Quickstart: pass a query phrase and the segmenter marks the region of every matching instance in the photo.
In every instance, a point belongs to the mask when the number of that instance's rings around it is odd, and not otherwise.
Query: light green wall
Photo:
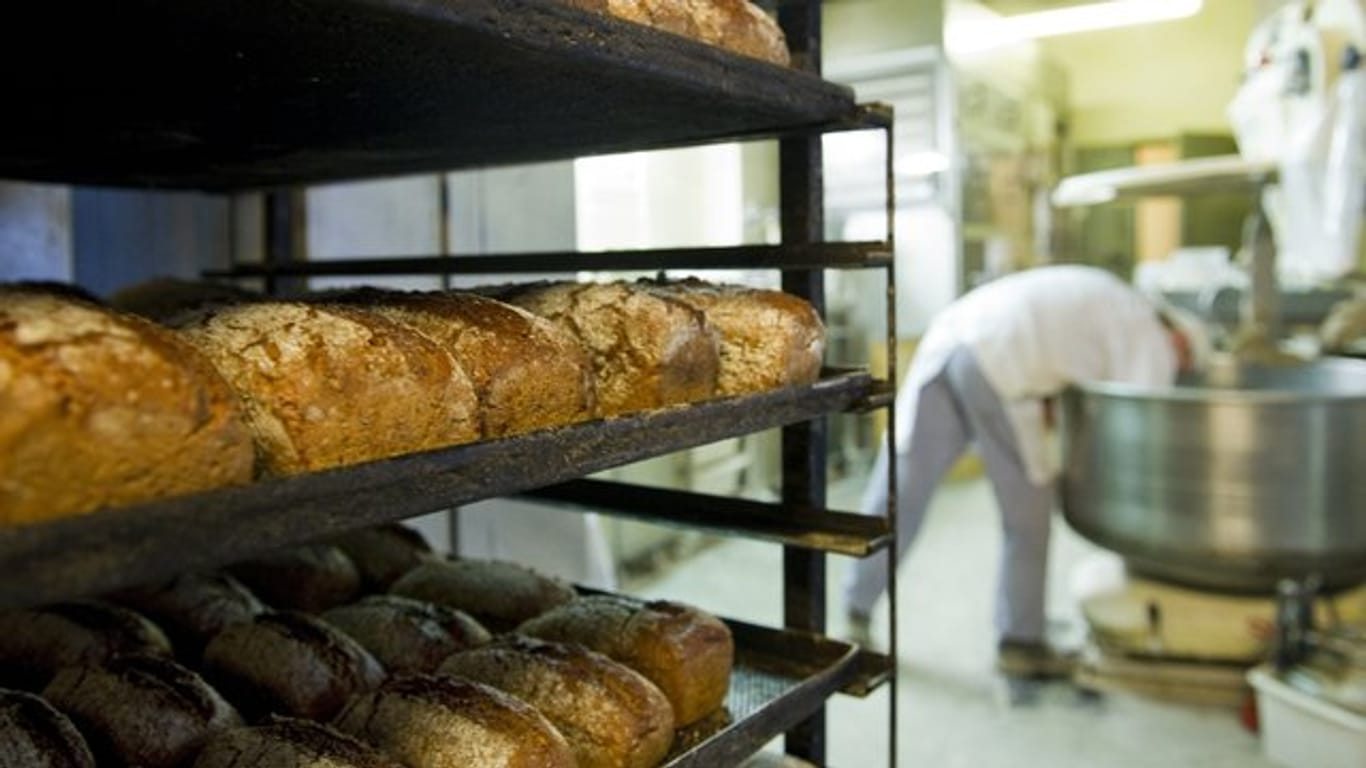
[[[824,45],[823,55],[828,60],[844,56],[859,55],[939,44],[942,38],[944,0],[828,0],[823,5],[822,29]]]

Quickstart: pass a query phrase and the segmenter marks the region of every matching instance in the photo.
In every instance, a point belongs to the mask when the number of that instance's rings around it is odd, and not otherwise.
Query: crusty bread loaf
[[[489,686],[448,676],[410,675],[393,678],[376,690],[354,698],[336,720],[338,728],[378,747],[403,762],[409,768],[575,768],[574,758],[561,734],[534,708]]]
[[[182,575],[164,583],[133,588],[110,595],[110,599],[141,613],[166,632],[178,657],[185,663],[195,665],[208,641],[227,626],[251,621],[266,609],[253,593],[231,576],[220,573]]]
[[[143,768],[177,768],[191,759],[209,736],[217,730],[242,724],[238,713],[219,694],[194,672],[168,659],[146,656],[123,656],[99,666],[71,667],[61,670],[42,695],[67,714],[86,737],[100,765],[139,766]]]
[[[721,337],[717,394],[723,396],[743,395],[794,385],[810,384],[819,377],[825,346],[825,328],[820,316],[808,302],[787,293],[738,285],[715,284],[696,279],[675,281],[643,280],[640,284],[655,292],[679,300],[702,312]]]
[[[575,597],[574,589],[561,580],[546,576],[524,566],[500,561],[462,559],[423,563],[393,584],[390,593],[463,610],[496,634],[514,628],[519,624]]]
[[[641,673],[663,691],[673,708],[676,721],[681,728],[704,717],[724,704],[734,660],[734,645],[729,629],[717,618],[698,609],[668,601],[639,602],[618,596],[595,595],[576,599],[523,624],[518,632],[536,637],[579,644],[599,652]]]
[[[485,438],[496,438],[585,420],[593,416],[594,398],[592,371],[588,355],[574,336],[547,320],[514,306],[477,294],[460,292],[422,293],[359,289],[338,294],[330,299],[363,307],[420,332],[452,352],[473,382],[480,401],[481,433]]]
[[[193,764],[193,768],[403,768],[402,764],[371,746],[326,725],[301,719],[272,717],[263,725],[227,729],[218,733],[205,745]]]
[[[259,294],[231,284],[163,277],[159,277],[124,287],[109,297],[110,305],[123,311],[141,316],[160,323],[172,322],[183,313],[210,306],[236,303],[263,298]]]
[[[478,438],[477,399],[471,381],[449,352],[419,333],[363,309],[324,303],[256,302],[209,310],[185,317],[180,331],[183,338],[202,350],[239,394],[248,425],[255,436],[266,471],[282,475],[329,468],[471,441]]]
[[[317,613],[354,600],[361,590],[361,576],[356,566],[342,550],[335,546],[324,544],[313,544],[276,551],[232,565],[227,569],[267,604],[276,609]]]
[[[427,540],[418,531],[398,523],[353,530],[335,538],[330,542],[348,556],[359,571],[363,592],[386,592],[392,584],[405,573],[423,562],[436,558]]]
[[[452,654],[489,643],[491,634],[473,618],[461,611],[449,607],[393,595],[372,595],[352,604],[332,609],[323,614],[321,618],[349,635],[374,655],[391,674],[411,672],[434,672],[444,659]]]
[[[0,768],[95,768],[96,764],[84,738],[68,718],[39,696],[17,691],[0,689]]]
[[[707,399],[715,394],[718,359],[718,337],[700,312],[679,301],[659,295],[634,284],[620,281],[609,283],[571,283],[553,282],[480,289],[546,318],[577,336],[592,359],[599,415],[608,416]]]
[[[204,675],[252,721],[269,714],[291,715],[321,720],[330,719],[352,695],[375,687],[385,678],[381,665],[361,646],[339,630],[314,617],[294,612],[276,612],[259,615],[252,623],[230,626],[208,643],[203,656]]]
[[[652,768],[667,754],[673,739],[674,722],[671,705],[659,689],[635,671],[581,646],[543,641],[525,637],[508,636],[488,645],[453,655],[441,665],[440,673],[485,683],[527,702],[547,718],[568,741],[580,768]]]
[[[205,359],[171,333],[145,320],[113,311],[61,290],[21,286],[0,286],[0,525],[29,523],[250,481],[253,463],[252,441],[241,420],[233,393]]]
[[[568,0],[575,6],[611,15],[680,35],[690,37],[744,55],[785,66],[790,64],[790,56],[782,30],[773,19],[747,0]]]
[[[172,649],[169,641],[161,629],[141,615],[122,607],[100,601],[74,601],[0,613],[0,686],[40,691],[60,668],[71,666],[100,664],[121,655],[133,654],[170,655]]]

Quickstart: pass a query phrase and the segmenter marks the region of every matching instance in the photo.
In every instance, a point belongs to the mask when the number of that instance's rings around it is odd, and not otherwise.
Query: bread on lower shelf
[[[515,628],[519,624],[575,598],[575,590],[562,580],[544,575],[526,566],[500,561],[469,559],[457,559],[423,563],[399,579],[390,589],[393,594],[446,606],[466,612],[495,633]]]
[[[9,768],[96,768],[95,760],[84,738],[68,718],[39,696],[23,692],[0,689],[0,765]]]
[[[186,574],[163,583],[132,588],[110,595],[109,599],[140,613],[166,632],[179,659],[186,663],[197,663],[204,647],[216,634],[231,625],[250,622],[266,608],[254,594],[234,578],[222,573]]]
[[[337,607],[322,614],[321,618],[344,632],[365,647],[391,674],[434,672],[446,658],[456,653],[487,644],[493,638],[486,629],[466,613],[449,607],[393,595],[372,595],[351,604]]]
[[[0,525],[26,524],[246,482],[252,478],[253,452],[250,436],[239,415],[236,396],[208,362],[176,335],[145,320],[108,309],[62,287],[0,285]]]
[[[354,600],[361,591],[361,576],[355,564],[339,547],[325,544],[310,544],[269,553],[229,566],[228,571],[241,581],[269,606],[276,609],[317,613]]]
[[[374,691],[355,697],[335,719],[338,728],[376,746],[402,762],[409,768],[575,768],[575,760],[562,735],[537,710],[509,695],[480,683],[442,675],[407,675],[393,678]]]
[[[324,724],[293,718],[272,717],[262,725],[227,729],[219,732],[205,745],[191,768],[405,768],[402,764],[371,746]]]
[[[333,538],[330,543],[342,551],[353,562],[360,574],[363,589],[372,592],[386,591],[402,575],[423,562],[437,558],[421,533],[400,523],[356,529]]]
[[[40,691],[61,668],[73,666],[102,664],[119,656],[132,654],[170,656],[172,651],[169,640],[160,628],[136,612],[102,601],[80,600],[0,613],[0,687],[16,687]]]

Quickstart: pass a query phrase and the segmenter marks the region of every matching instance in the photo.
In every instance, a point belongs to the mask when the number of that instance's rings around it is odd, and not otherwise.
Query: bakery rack
[[[53,182],[228,192],[268,189],[267,261],[236,265],[222,276],[263,278],[270,289],[307,276],[701,268],[778,270],[784,288],[824,311],[823,275],[827,269],[874,269],[886,272],[888,352],[895,350],[891,114],[885,107],[856,105],[851,90],[819,78],[820,1],[782,0],[777,11],[795,57],[793,69],[752,60],[682,38],[573,8],[558,0],[166,0],[59,0],[7,9],[0,50],[5,72],[32,73],[9,82],[7,119],[0,121],[0,177]],[[728,706],[730,720],[686,735],[670,766],[714,766],[738,763],[781,733],[789,755],[825,763],[824,701],[837,690],[863,694],[885,683],[889,690],[889,764],[896,764],[895,587],[890,655],[878,654],[821,636],[825,630],[826,553],[868,556],[895,540],[895,521],[832,511],[825,506],[826,414],[893,408],[892,387],[862,372],[829,370],[813,385],[600,421],[212,492],[0,532],[0,605],[11,607],[91,594],[185,570],[225,564],[263,551],[492,496],[526,493],[580,507],[765,539],[784,546],[784,628],[768,629],[732,622],[739,660]],[[609,253],[509,254],[462,258],[413,254],[390,260],[294,261],[288,235],[298,227],[297,188],[306,184],[762,138],[779,138],[782,245]],[[579,480],[587,473],[773,426],[783,428],[782,500],[772,504]],[[825,132],[876,128],[886,136],[887,234],[881,242],[836,244],[824,241],[820,136]]]

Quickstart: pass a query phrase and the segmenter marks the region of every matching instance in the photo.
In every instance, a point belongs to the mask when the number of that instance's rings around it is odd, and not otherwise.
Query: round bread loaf
[[[574,768],[576,762],[562,735],[535,709],[507,694],[482,684],[447,676],[409,675],[393,678],[375,691],[356,697],[336,719],[338,728],[378,747],[403,762],[408,768]]]
[[[122,655],[135,654],[169,656],[172,650],[170,642],[160,628],[138,613],[103,601],[74,601],[0,613],[0,685],[31,690],[41,690],[58,670],[68,666],[97,665]]]
[[[495,438],[591,419],[594,407],[592,368],[587,354],[574,336],[547,320],[514,306],[481,295],[460,292],[416,293],[362,289],[338,294],[335,300],[364,307],[424,334],[453,353],[471,379],[480,400],[481,432],[485,438]]]
[[[279,476],[324,469],[472,441],[478,438],[478,401],[471,381],[449,352],[422,335],[364,309],[324,303],[256,302],[203,311],[183,318],[180,335],[203,352],[240,396],[246,421],[256,439],[265,469]]]
[[[502,561],[459,559],[423,563],[406,574],[393,585],[390,593],[464,611],[495,633],[511,630],[519,624],[575,597],[574,589],[561,580],[544,575],[524,566]]]
[[[114,600],[148,617],[167,633],[178,656],[186,663],[196,664],[206,643],[226,627],[251,621],[266,609],[253,593],[231,576],[219,573],[181,575],[163,584],[126,589],[109,597]]]
[[[95,761],[83,737],[70,720],[39,696],[17,691],[0,689],[0,768],[95,768]]]
[[[229,566],[228,571],[245,584],[259,597],[273,608],[317,613],[354,600],[361,591],[361,576],[356,566],[343,551],[334,545],[314,544],[277,551]]]
[[[254,458],[250,435],[242,423],[233,392],[202,356],[172,333],[145,320],[113,311],[60,289],[0,285],[0,525],[25,524],[250,481]]]
[[[734,659],[734,643],[728,627],[714,616],[692,607],[664,600],[642,603],[618,596],[596,595],[576,599],[523,624],[518,631],[522,634],[585,646],[636,670],[656,685],[669,700],[679,727],[694,723],[722,706],[727,693]]]
[[[717,395],[733,396],[766,391],[786,386],[808,384],[818,379],[824,355],[825,329],[820,316],[808,302],[784,292],[736,285],[717,285],[694,279],[677,281],[644,280],[641,284],[654,292],[676,299],[702,312],[721,337]]]
[[[643,676],[605,656],[577,646],[508,635],[492,644],[451,656],[441,666],[439,672],[487,684],[513,695],[534,707],[556,727],[571,746],[579,768],[651,768],[661,761],[672,745],[674,726],[672,708],[663,693]]]
[[[143,768],[177,768],[190,760],[210,735],[217,730],[242,724],[237,711],[195,673],[168,659],[146,656],[123,656],[96,667],[70,667],[59,672],[42,695],[69,716],[87,739],[100,765],[139,766]]]
[[[463,612],[449,607],[393,595],[372,595],[353,604],[332,609],[322,615],[323,620],[337,627],[361,644],[392,674],[411,672],[434,672],[443,660],[452,654],[488,643],[491,639],[489,632],[474,619]]]
[[[230,626],[208,643],[203,656],[204,675],[252,721],[269,714],[291,715],[320,720],[330,719],[352,695],[373,688],[385,678],[383,668],[365,649],[341,631],[313,617],[294,612],[276,612],[259,615],[250,623]]]
[[[263,725],[226,729],[215,735],[204,747],[191,768],[404,768],[401,764],[376,749],[326,725],[301,719],[272,717]]]
[[[589,353],[592,362],[599,415],[607,416],[708,399],[715,394],[718,363],[718,337],[700,312],[678,301],[626,282],[606,283],[542,283],[491,289],[496,296],[548,319],[576,336]]]
[[[387,591],[392,584],[405,573],[423,562],[436,558],[427,540],[418,531],[398,523],[348,531],[330,542],[343,551],[352,561],[359,572],[363,590],[369,592]]]

